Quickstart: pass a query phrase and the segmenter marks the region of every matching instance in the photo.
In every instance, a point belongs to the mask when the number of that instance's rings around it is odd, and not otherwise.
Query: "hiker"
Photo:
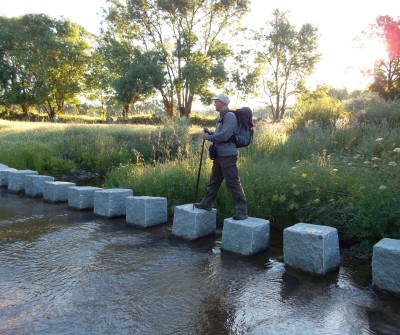
[[[204,128],[203,139],[214,143],[216,150],[216,156],[213,161],[213,165],[209,183],[207,189],[206,194],[201,202],[193,204],[197,208],[212,211],[212,205],[216,198],[220,187],[224,179],[228,190],[231,194],[235,201],[236,213],[232,218],[236,220],[243,220],[247,218],[247,208],[246,199],[239,178],[237,163],[238,151],[234,142],[230,140],[238,126],[237,120],[235,114],[229,111],[228,106],[230,99],[224,93],[212,98],[216,110],[220,113],[215,132],[211,132],[207,127]],[[210,148],[210,156],[213,155]]]

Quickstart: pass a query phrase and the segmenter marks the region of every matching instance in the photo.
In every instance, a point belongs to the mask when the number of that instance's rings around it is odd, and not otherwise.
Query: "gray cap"
[[[210,99],[215,100],[219,100],[226,104],[227,106],[230,102],[230,101],[227,95],[223,94],[219,94],[219,95]]]

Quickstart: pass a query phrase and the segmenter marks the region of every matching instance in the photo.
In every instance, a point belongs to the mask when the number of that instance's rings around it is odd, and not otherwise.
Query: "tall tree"
[[[43,15],[26,15],[20,18],[12,18],[0,17],[0,52],[1,104],[8,105],[13,104],[20,105],[25,115],[27,115],[30,109],[37,101],[35,93],[41,84],[39,78],[40,66],[39,57],[42,38],[47,35],[47,31],[50,27],[52,22],[49,18]]]
[[[396,20],[389,16],[380,16],[376,19],[376,23],[370,26],[368,31],[364,32],[368,38],[370,37],[377,38],[382,41],[386,49],[387,57],[388,58],[376,60],[373,68],[366,71],[365,73],[373,78],[373,82],[369,87],[370,91],[378,93],[382,97],[387,100],[392,99],[400,99],[400,19]]]
[[[224,34],[237,25],[240,18],[248,9],[248,0],[127,0],[123,1],[115,0],[108,0],[111,4],[106,19],[108,29],[121,39],[128,40],[149,50],[156,50],[159,54],[166,71],[165,85],[157,88],[162,97],[165,110],[168,115],[174,115],[174,102],[176,102],[180,116],[190,116],[194,96],[198,96],[204,101],[212,95],[209,88],[212,83],[221,86],[227,77],[225,69],[225,60],[229,54],[228,43],[223,42]]]
[[[6,104],[20,104],[25,114],[29,112],[29,107],[35,104],[44,104],[50,116],[63,112],[64,102],[73,100],[77,94],[81,92],[81,80],[87,66],[88,53],[90,48],[85,38],[86,34],[82,27],[65,19],[56,20],[42,14],[28,14],[21,17],[8,19],[4,17],[0,17],[0,39],[1,103]]]
[[[123,104],[124,108],[123,112],[123,117],[126,118],[129,116],[130,105],[140,101],[146,100],[158,87],[162,87],[164,80],[164,75],[162,67],[159,63],[159,59],[156,53],[149,52],[141,53],[139,49],[135,49],[134,52],[133,58],[128,70],[125,75],[120,77],[115,81],[113,83],[113,87],[116,93],[117,100]]]
[[[51,30],[52,33],[48,36],[46,42],[42,44],[40,57],[41,67],[40,77],[42,81],[42,88],[36,92],[38,101],[46,102],[50,116],[63,113],[65,102],[74,102],[78,94],[83,92],[84,84],[84,75],[88,68],[91,48],[87,40],[88,33],[79,25],[71,22],[65,19],[55,20],[54,25]]]
[[[266,103],[271,109],[274,120],[279,121],[284,115],[288,97],[302,91],[304,86],[303,84],[306,77],[312,74],[315,65],[321,56],[317,53],[318,41],[317,28],[308,23],[303,25],[298,32],[288,19],[288,12],[282,12],[277,9],[273,11],[273,17],[271,21],[267,21],[265,26],[255,33],[254,40],[257,42],[255,63],[259,66],[255,70],[259,75],[259,86],[267,100]]]

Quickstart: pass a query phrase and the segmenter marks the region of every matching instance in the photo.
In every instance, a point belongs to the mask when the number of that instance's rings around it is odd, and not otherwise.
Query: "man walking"
[[[215,132],[211,132],[208,128],[204,128],[203,139],[214,143],[217,150],[217,156],[214,160],[211,174],[209,184],[207,188],[206,194],[200,203],[195,203],[194,207],[211,211],[212,205],[216,198],[220,187],[224,179],[228,190],[231,194],[235,201],[236,213],[232,218],[236,220],[243,220],[247,218],[247,208],[246,199],[239,178],[237,163],[238,151],[234,142],[230,140],[238,126],[236,117],[231,111],[230,113],[228,107],[230,100],[225,94],[220,94],[216,97],[212,98],[215,108],[220,114]]]

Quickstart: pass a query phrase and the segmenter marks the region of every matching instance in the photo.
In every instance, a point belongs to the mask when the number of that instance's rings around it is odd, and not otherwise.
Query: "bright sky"
[[[273,9],[278,8],[283,11],[290,11],[289,20],[299,28],[303,23],[311,23],[318,27],[320,35],[319,50],[323,58],[317,66],[315,73],[307,82],[310,88],[315,88],[316,84],[329,84],[338,88],[346,87],[350,90],[364,88],[368,83],[360,76],[360,68],[371,64],[379,55],[380,48],[374,45],[362,50],[357,49],[353,40],[364,29],[370,24],[374,23],[377,16],[382,15],[389,15],[395,18],[400,18],[400,0],[337,0],[333,1],[319,0],[251,0],[251,12],[248,23],[258,28],[266,21],[271,19]],[[44,13],[52,17],[64,16],[74,22],[79,23],[92,33],[97,33],[100,26],[102,8],[106,5],[106,0],[70,0],[66,1],[54,0],[1,0],[0,15],[9,17],[22,15],[28,13]]]

